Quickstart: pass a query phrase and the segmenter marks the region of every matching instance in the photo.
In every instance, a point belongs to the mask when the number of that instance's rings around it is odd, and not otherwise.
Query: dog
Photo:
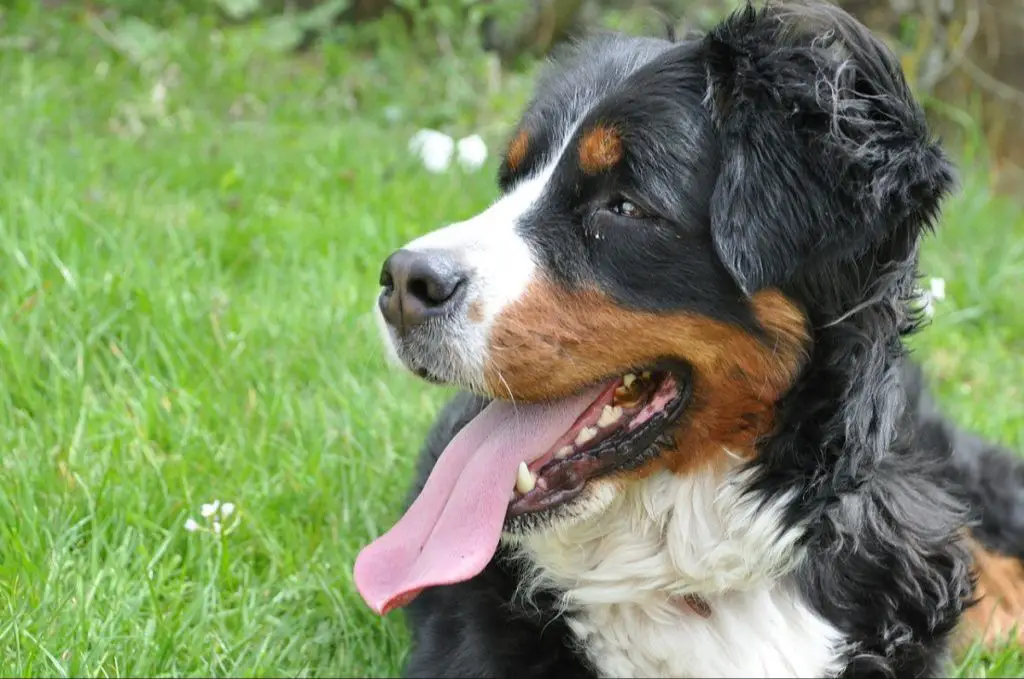
[[[426,381],[459,387],[428,433],[404,517],[357,556],[353,575],[360,594],[377,614],[404,607],[413,638],[404,674],[411,677],[933,676],[946,671],[958,643],[1012,637],[1024,600],[1024,469],[1010,452],[957,427],[939,412],[904,341],[925,323],[917,287],[919,243],[937,224],[942,201],[958,186],[955,168],[930,130],[894,55],[858,21],[832,4],[807,0],[742,6],[707,33],[675,41],[604,33],[577,42],[552,58],[510,139],[499,170],[500,197],[480,215],[420,237],[387,257],[375,313],[391,358]]]

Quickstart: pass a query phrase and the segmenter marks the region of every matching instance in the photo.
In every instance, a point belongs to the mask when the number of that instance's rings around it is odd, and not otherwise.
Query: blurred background
[[[197,22],[210,31],[247,26],[261,34],[264,45],[286,55],[343,49],[362,58],[387,58],[392,52],[416,52],[424,66],[440,67],[475,57],[482,68],[527,71],[561,42],[589,31],[612,29],[666,35],[705,30],[736,4],[736,0],[166,0],[42,0],[42,7],[79,15],[85,29],[104,35],[114,48],[133,60],[146,59],[146,50],[156,50],[160,31],[184,22]],[[834,0],[889,41],[900,56],[905,71],[945,136],[976,144],[981,136],[993,152],[991,162],[1001,184],[1019,183],[1024,162],[1024,132],[1019,122],[1024,100],[1024,3],[1019,0]],[[461,102],[452,95],[474,96],[477,86],[496,86],[495,73],[470,73],[464,67],[451,74],[469,81],[450,85],[443,102],[437,101],[421,118],[444,122],[459,117],[448,108]],[[31,48],[28,36],[10,35],[5,46]]]
[[[680,36],[711,26],[737,3],[718,0],[1,0],[0,19],[0,674],[24,676],[290,675],[379,676],[398,672],[408,640],[399,614],[380,619],[368,612],[351,585],[351,566],[358,548],[391,526],[403,502],[421,439],[447,392],[386,368],[369,314],[383,257],[415,235],[472,215],[494,199],[496,164],[540,66],[556,44],[597,29]],[[961,186],[923,252],[923,286],[933,322],[912,341],[945,408],[963,425],[1024,452],[1024,211],[1024,0],[840,0],[842,5],[889,41],[961,170]],[[972,650],[959,659],[959,675],[1024,676],[1022,649],[1010,646],[997,653]]]

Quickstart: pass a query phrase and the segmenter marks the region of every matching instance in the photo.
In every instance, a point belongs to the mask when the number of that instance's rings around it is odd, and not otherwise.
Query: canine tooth
[[[616,407],[605,405],[603,409],[600,417],[597,422],[598,427],[604,428],[608,427],[618,421],[622,415],[623,411],[621,407]]]
[[[515,488],[522,494],[526,494],[533,490],[536,484],[535,478],[528,468],[525,462],[521,462],[518,468]]]
[[[574,450],[571,445],[567,445],[556,451],[554,457],[560,459],[566,457],[572,454]]]
[[[631,385],[636,379],[636,375],[631,373],[627,373],[629,374],[624,375],[622,379],[622,385],[628,389]]]
[[[575,440],[575,445],[583,445],[596,437],[598,430],[593,427],[585,427],[580,430]]]

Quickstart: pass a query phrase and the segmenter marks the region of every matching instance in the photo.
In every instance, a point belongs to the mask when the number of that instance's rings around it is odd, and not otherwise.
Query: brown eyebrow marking
[[[581,137],[579,145],[579,155],[580,165],[585,173],[593,175],[607,170],[613,167],[623,159],[623,146],[621,136],[615,128],[605,125],[597,125]]]
[[[525,158],[529,148],[529,137],[526,130],[520,130],[511,141],[506,154],[506,160],[510,169],[514,171],[520,166]]]

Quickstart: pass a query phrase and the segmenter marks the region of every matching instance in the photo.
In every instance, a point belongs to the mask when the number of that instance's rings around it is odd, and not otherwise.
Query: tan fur
[[[620,134],[614,128],[602,125],[598,125],[584,134],[581,138],[579,144],[579,158],[580,166],[585,173],[592,175],[609,170],[621,161],[623,157],[623,147]]]
[[[689,312],[658,313],[625,309],[598,291],[569,292],[551,283],[535,282],[523,297],[497,317],[492,331],[485,377],[492,394],[510,394],[528,401],[564,397],[579,388],[666,357],[678,357],[693,367],[693,397],[676,438],[676,453],[662,456],[632,476],[645,476],[663,467],[680,474],[715,466],[726,449],[739,456],[752,455],[757,438],[772,429],[775,404],[796,377],[805,359],[809,339],[806,317],[778,291],[761,291],[750,301],[767,335],[759,338],[734,325]]]
[[[514,137],[510,143],[506,153],[506,161],[510,169],[514,171],[517,170],[524,160],[529,148],[529,137],[526,130],[520,130]]]
[[[1024,645],[1024,567],[1019,559],[988,550],[975,541],[969,541],[974,561],[974,569],[977,580],[975,595],[978,602],[966,612],[957,635],[957,645],[962,651],[977,642],[990,647],[1010,640]]]

